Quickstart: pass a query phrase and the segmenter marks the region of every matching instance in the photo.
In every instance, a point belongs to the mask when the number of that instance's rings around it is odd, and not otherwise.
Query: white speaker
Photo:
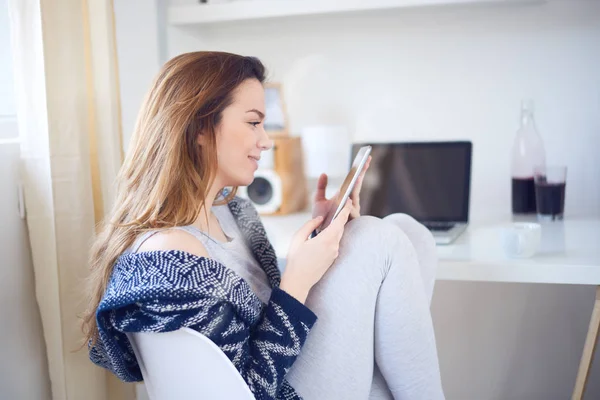
[[[248,187],[239,187],[238,192],[241,197],[249,199],[254,205],[257,210],[260,214],[272,214],[277,212],[281,207],[283,199],[282,193],[283,189],[281,179],[277,173],[271,169],[258,169],[255,173],[255,179]]]
[[[255,179],[249,186],[237,188],[239,195],[248,199],[253,203],[259,213],[263,215],[284,215],[304,210],[307,206],[308,194],[304,172],[301,139],[297,137],[275,137],[273,150],[264,152],[259,163],[259,168],[255,173]]]

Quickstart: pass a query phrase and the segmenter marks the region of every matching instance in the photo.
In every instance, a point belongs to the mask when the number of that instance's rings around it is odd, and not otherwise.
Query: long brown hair
[[[216,133],[224,109],[232,103],[234,90],[246,79],[256,79],[263,83],[265,78],[265,68],[257,58],[219,52],[194,52],[177,56],[166,63],[158,74],[141,107],[126,157],[117,178],[118,192],[113,208],[102,224],[91,250],[90,259],[91,272],[88,291],[88,306],[83,316],[82,328],[87,342],[94,343],[98,333],[95,313],[106,289],[117,258],[131,245],[139,234],[152,229],[192,224],[201,212],[208,191],[215,177],[217,167],[216,144]],[[197,137],[201,132],[206,138],[206,146],[199,147]],[[223,201],[228,201],[236,194],[233,189]]]

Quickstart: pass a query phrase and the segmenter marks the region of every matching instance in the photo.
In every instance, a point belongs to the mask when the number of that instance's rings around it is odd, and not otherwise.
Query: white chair
[[[198,332],[188,328],[183,328],[176,331],[165,333],[135,333],[127,335],[131,343],[142,373],[146,389],[150,400],[225,399],[256,400],[244,380],[228,358],[211,340]]]

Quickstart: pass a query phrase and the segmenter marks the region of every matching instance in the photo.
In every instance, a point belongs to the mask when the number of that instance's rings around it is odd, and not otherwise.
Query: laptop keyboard
[[[436,232],[445,232],[450,230],[456,225],[453,223],[436,223],[428,222],[423,224],[431,231]]]

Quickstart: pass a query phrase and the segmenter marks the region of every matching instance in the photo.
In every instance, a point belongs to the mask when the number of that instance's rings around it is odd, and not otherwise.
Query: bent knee
[[[435,240],[433,235],[429,229],[408,214],[396,213],[385,217],[383,221],[395,225],[405,232],[413,242],[413,243],[430,247],[435,248]]]
[[[387,221],[392,221],[405,225],[418,225],[422,226],[423,225],[416,220],[416,219],[409,215],[404,213],[394,213],[382,218]]]
[[[385,279],[394,260],[398,260],[417,259],[416,250],[409,236],[401,229],[396,225],[382,219],[370,216],[362,216],[357,219],[350,221],[346,226],[341,245],[341,253],[344,259],[361,259],[365,258],[372,261],[372,264],[376,264],[380,268],[374,269],[381,273],[377,276],[379,280]],[[399,262],[398,265],[406,266],[414,263]]]
[[[383,220],[379,218],[371,216],[361,216],[347,223],[344,230],[344,236],[358,237],[372,237],[378,235],[382,229],[386,229],[385,224]]]
[[[395,224],[402,229],[417,230],[430,233],[426,227],[411,216],[407,214],[401,213],[395,213],[387,216],[383,219],[384,221]]]
[[[369,216],[362,216],[349,222],[346,226],[344,234],[344,241],[348,241],[355,245],[368,246],[379,250],[382,247],[396,246],[410,241],[406,234],[396,225],[377,217]]]

